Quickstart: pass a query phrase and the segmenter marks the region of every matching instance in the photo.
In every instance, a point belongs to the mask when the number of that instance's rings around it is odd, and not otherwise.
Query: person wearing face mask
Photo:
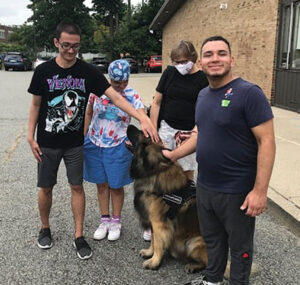
[[[174,66],[168,66],[163,73],[158,84],[151,107],[150,118],[153,124],[159,131],[159,135],[167,148],[174,149],[177,145],[175,135],[179,131],[183,132],[188,132],[192,130],[195,124],[195,105],[198,94],[204,87],[208,86],[208,82],[205,75],[196,64],[198,55],[193,45],[190,41],[181,40],[171,52],[171,59]],[[194,180],[194,170],[196,165],[195,154],[178,161],[186,172],[190,180]],[[159,126],[159,115],[161,120]]]
[[[175,149],[180,141],[181,143],[188,133],[194,128],[195,122],[195,105],[199,91],[209,85],[205,75],[196,64],[198,55],[193,44],[189,41],[182,40],[172,49],[170,57],[174,66],[168,66],[163,73],[159,81],[150,110],[150,118],[153,124],[159,131],[159,135],[167,148],[171,149]],[[196,167],[195,153],[178,160],[180,164],[187,173],[189,180],[194,180],[194,170]],[[148,231],[144,233],[144,239],[147,240],[151,233]]]

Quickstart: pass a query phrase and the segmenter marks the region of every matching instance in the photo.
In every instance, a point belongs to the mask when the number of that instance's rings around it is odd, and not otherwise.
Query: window
[[[5,39],[5,31],[4,30],[0,30],[0,39]]]
[[[288,48],[289,40],[290,21],[291,11],[291,7],[289,6],[283,8],[282,13],[281,41],[281,46],[279,60],[279,67],[286,68],[287,68],[287,62],[288,54],[289,46]]]
[[[293,35],[292,37],[293,39],[291,47],[291,68],[295,68],[300,69],[300,4],[299,2],[295,5],[294,22]]]
[[[289,5],[283,6],[282,10],[281,27],[281,39],[279,53],[279,67],[287,69],[300,69],[300,1],[296,2],[292,2]]]

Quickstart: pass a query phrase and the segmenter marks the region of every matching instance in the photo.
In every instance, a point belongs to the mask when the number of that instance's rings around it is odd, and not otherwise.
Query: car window
[[[137,61],[133,58],[122,58],[124,59],[130,63]]]
[[[19,55],[7,55],[5,58],[5,60],[13,59],[20,60],[21,58],[21,56]]]
[[[108,63],[108,60],[104,57],[96,57],[92,59],[92,63],[97,62],[104,62]]]
[[[47,61],[51,59],[51,57],[40,57],[41,60],[43,60]]]
[[[95,57],[91,60],[106,60],[106,58],[104,57]]]

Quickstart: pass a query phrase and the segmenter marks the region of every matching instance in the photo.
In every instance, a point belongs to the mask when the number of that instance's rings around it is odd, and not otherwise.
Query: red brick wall
[[[235,58],[235,66],[233,70],[235,76],[240,76],[247,80],[256,83],[262,88],[269,99],[271,98],[272,89],[274,64],[275,64],[274,58],[276,50],[276,46],[279,4],[279,0],[223,0],[219,1],[203,0],[188,0],[184,4],[164,27],[163,32],[163,61],[164,67],[171,62],[169,56],[172,48],[179,40],[183,39],[192,41],[199,53],[202,41],[209,36],[217,35],[221,35],[228,39],[231,44],[232,53]],[[227,3],[227,9],[220,9],[220,2]]]

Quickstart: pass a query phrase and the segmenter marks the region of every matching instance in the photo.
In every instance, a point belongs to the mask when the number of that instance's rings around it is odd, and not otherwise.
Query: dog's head
[[[133,152],[133,160],[131,165],[130,174],[132,178],[136,179],[153,175],[158,173],[164,169],[171,162],[168,158],[164,157],[162,153],[163,147],[162,143],[153,143],[150,137],[146,138],[140,130],[133,125],[129,125],[127,130],[127,134],[128,138],[132,145],[127,147]]]

